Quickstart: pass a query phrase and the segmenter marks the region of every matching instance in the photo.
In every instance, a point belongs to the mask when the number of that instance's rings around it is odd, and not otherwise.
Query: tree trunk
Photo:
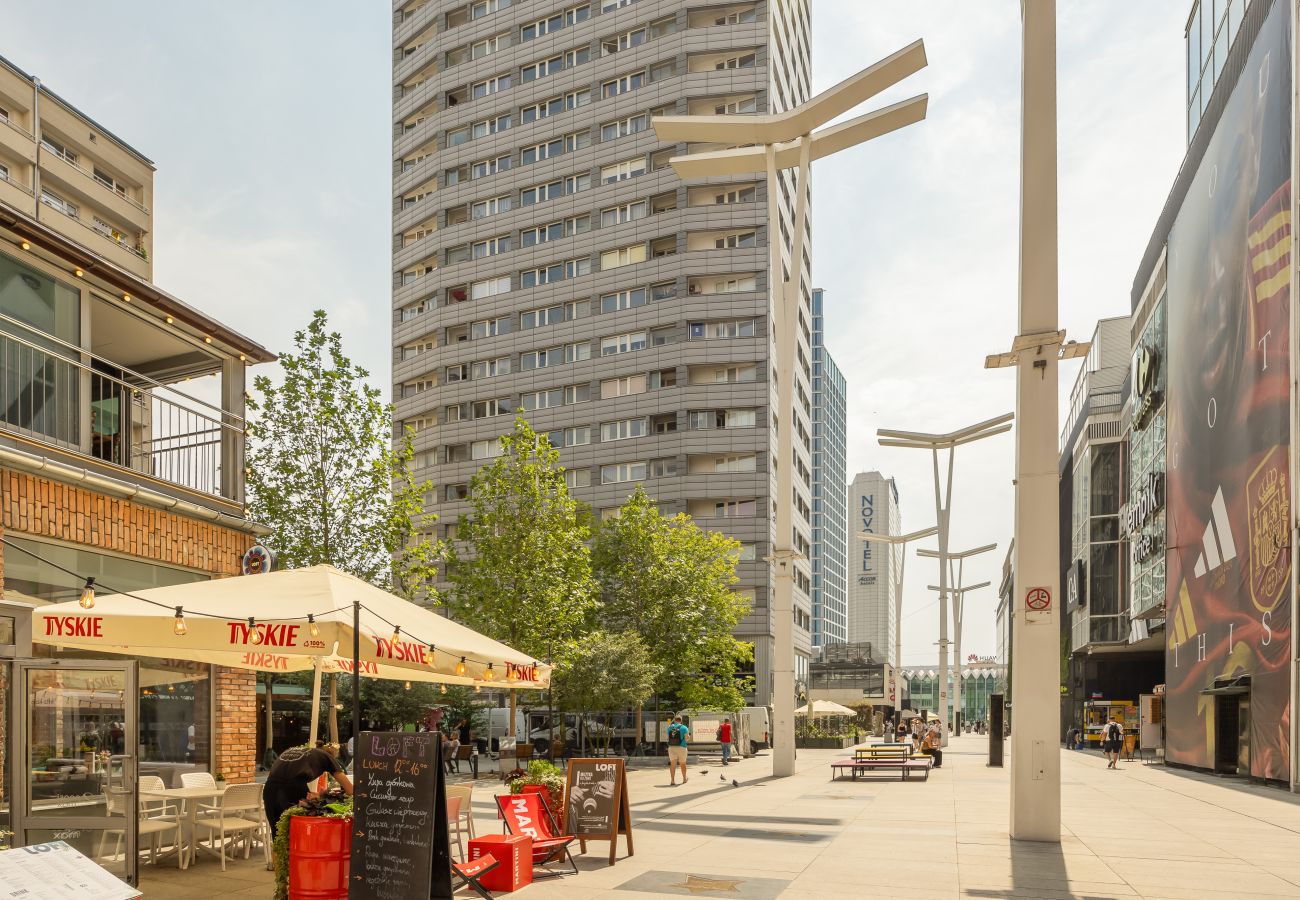
[[[339,739],[337,707],[337,673],[329,673],[328,678],[328,730],[330,743],[336,745],[340,743]]]
[[[509,707],[508,730],[507,737],[512,737],[518,740],[517,728],[516,724],[517,694],[517,690],[509,690]]]
[[[274,675],[266,672],[265,677],[265,749],[270,750],[273,746],[273,715],[272,715]]]

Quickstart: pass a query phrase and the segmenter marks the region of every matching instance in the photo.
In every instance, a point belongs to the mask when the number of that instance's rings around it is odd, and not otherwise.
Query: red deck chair
[[[569,847],[576,838],[571,835],[557,835],[558,830],[550,813],[539,794],[533,793],[498,795],[496,800],[508,833],[515,835],[526,835],[532,838],[533,864],[549,875],[569,874],[547,868],[550,863],[567,861],[574,875],[579,872]]]
[[[493,900],[493,895],[478,881],[481,877],[496,868],[500,863],[492,854],[486,854],[478,859],[461,863],[452,861],[451,866],[453,874],[461,880],[455,888],[466,886],[471,888],[486,900]]]

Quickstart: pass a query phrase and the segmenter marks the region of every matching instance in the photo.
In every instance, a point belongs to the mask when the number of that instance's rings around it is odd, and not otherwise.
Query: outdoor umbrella
[[[856,711],[834,702],[827,700],[815,700],[795,710],[795,715],[800,716],[847,717],[852,717],[857,715]]]
[[[177,658],[261,671],[315,670],[312,736],[316,734],[321,672],[359,672],[377,678],[471,685],[483,681],[505,688],[544,688],[550,683],[551,667],[462,625],[329,566],[321,565],[97,597],[90,609],[73,600],[33,610],[33,640],[45,644],[109,653]]]

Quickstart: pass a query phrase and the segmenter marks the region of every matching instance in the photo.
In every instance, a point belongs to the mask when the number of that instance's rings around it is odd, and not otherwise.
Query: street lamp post
[[[951,591],[954,632],[954,658],[958,673],[954,680],[953,705],[953,721],[958,727],[958,737],[962,733],[959,722],[963,710],[962,646],[964,603],[964,592],[989,586],[990,582],[986,582],[966,588],[962,587],[965,559],[996,549],[997,543],[988,545],[948,555],[949,580],[956,588]],[[917,551],[919,556],[937,558],[937,552],[922,549]],[[929,587],[934,590],[939,590],[934,586]],[[955,574],[953,568],[954,562],[956,566]]]
[[[900,562],[896,570],[892,565],[890,570],[893,581],[895,616],[894,665],[896,670],[894,676],[897,685],[898,673],[902,667],[901,635],[902,619],[903,578],[905,567],[907,544],[919,540],[938,534],[938,526],[931,527],[900,536],[862,532],[858,534],[858,538],[871,542],[884,544],[892,547],[896,546],[900,548]]]
[[[923,94],[824,129],[813,131],[927,65],[922,41],[917,41],[800,105],[781,113],[720,115],[657,116],[651,121],[657,136],[662,141],[706,143],[730,148],[675,156],[670,162],[681,179],[765,174],[768,211],[767,237],[769,250],[769,319],[776,348],[772,377],[777,383],[777,473],[775,535],[770,556],[774,585],[769,597],[769,616],[773,636],[772,697],[773,775],[782,777],[794,774],[794,719],[795,697],[793,625],[795,563],[806,558],[795,546],[793,517],[795,404],[795,346],[799,337],[798,308],[803,288],[803,258],[811,162],[924,119],[928,98]],[[788,270],[783,265],[779,171],[795,169],[795,218]]]
[[[949,433],[938,434],[882,429],[877,431],[882,446],[913,448],[930,450],[932,454],[934,478],[940,566],[939,704],[941,744],[946,747],[948,743],[947,713],[948,705],[948,561],[949,557],[948,546],[953,466],[956,447],[1011,430],[1012,413],[1008,413]],[[939,450],[947,450],[947,477],[945,482],[940,481]]]

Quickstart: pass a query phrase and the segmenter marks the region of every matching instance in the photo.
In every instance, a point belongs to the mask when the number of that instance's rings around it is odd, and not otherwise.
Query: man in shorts
[[[676,768],[680,767],[683,785],[687,780],[687,763],[689,730],[682,722],[681,715],[674,717],[668,728],[667,740],[668,744],[668,757],[670,772],[670,784],[676,786]]]
[[[1124,738],[1124,728],[1115,717],[1111,716],[1103,731],[1103,737],[1102,748],[1108,761],[1108,768],[1115,769],[1119,760]]]

